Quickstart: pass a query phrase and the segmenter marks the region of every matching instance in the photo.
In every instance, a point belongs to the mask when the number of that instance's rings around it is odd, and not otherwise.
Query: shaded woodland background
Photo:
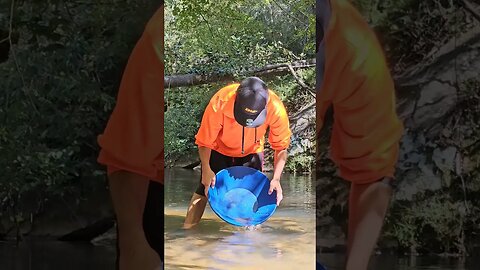
[[[384,46],[389,65],[395,80],[397,95],[397,110],[406,127],[406,131],[401,143],[401,150],[397,173],[398,186],[379,247],[381,251],[414,254],[439,254],[455,256],[479,254],[480,227],[479,212],[480,180],[479,173],[480,157],[478,153],[480,146],[480,93],[479,74],[480,60],[479,49],[480,33],[479,22],[480,2],[463,1],[355,1]],[[348,186],[337,178],[335,168],[328,158],[329,129],[325,129],[319,148],[320,156],[317,165],[317,199],[317,227],[321,240],[318,245],[325,251],[337,249],[328,239],[343,238],[346,230]]]
[[[158,6],[158,2],[151,0],[124,0],[82,1],[59,0],[39,1],[5,0],[0,2],[0,210],[0,238],[12,239],[33,236],[90,240],[113,226],[104,169],[95,162],[98,151],[96,137],[103,129],[115,102],[116,93],[126,61],[146,22]],[[385,50],[397,87],[399,113],[407,129],[403,141],[398,173],[399,187],[380,247],[397,252],[446,253],[461,255],[478,253],[480,225],[478,199],[480,191],[479,169],[480,93],[479,75],[480,3],[475,1],[354,0],[355,4],[376,32]],[[272,1],[181,0],[166,2],[166,80],[165,97],[168,107],[165,117],[165,141],[167,166],[195,166],[193,137],[206,104],[213,93],[226,83],[254,74],[264,76],[270,87],[281,95],[289,111],[294,135],[288,169],[293,172],[312,172],[314,168],[314,73],[315,24],[313,1]],[[318,146],[322,156],[317,164],[322,181],[318,181],[318,228],[321,236],[340,239],[345,235],[347,185],[335,176],[335,168],[328,159],[328,146],[323,143]],[[327,126],[324,134],[326,143],[329,135]],[[321,246],[325,251],[333,246]]]

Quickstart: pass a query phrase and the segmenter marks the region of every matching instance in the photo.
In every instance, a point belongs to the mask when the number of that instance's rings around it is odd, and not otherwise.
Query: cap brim
[[[238,106],[235,102],[234,109],[234,117],[237,122],[238,123],[243,126],[249,128],[255,128],[261,126],[265,121],[267,113],[267,109],[265,107],[260,113],[253,115],[251,115],[244,112],[243,111],[240,106]]]

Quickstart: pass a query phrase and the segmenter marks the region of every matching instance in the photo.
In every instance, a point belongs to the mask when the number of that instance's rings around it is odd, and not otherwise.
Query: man
[[[161,56],[163,52],[163,0],[162,5],[148,23],[142,36],[136,45],[131,55],[123,76],[115,108],[109,120],[105,130],[98,140],[101,150],[98,161],[108,167],[108,177],[110,190],[117,221],[117,245],[118,249],[117,266],[120,270],[141,270],[160,269],[163,259],[163,175],[164,171],[163,152],[163,124],[164,104],[163,93],[164,71],[163,60]]]
[[[339,168],[340,176],[351,183],[349,209],[346,270],[366,270],[372,253],[380,233],[393,189],[394,175],[399,149],[399,141],[403,132],[403,127],[395,111],[395,88],[382,49],[375,35],[361,16],[347,0],[317,0],[317,61],[317,132],[321,130],[327,110],[333,106],[334,123],[330,142],[332,159]]]
[[[277,205],[281,202],[283,195],[280,180],[287,158],[287,149],[290,143],[291,134],[288,116],[284,106],[279,97],[272,91],[268,89],[266,85],[260,78],[250,77],[237,84],[229,85],[219,90],[211,99],[205,110],[200,127],[196,136],[196,142],[201,162],[201,177],[199,185],[192,197],[183,228],[189,229],[198,224],[204,212],[206,205],[209,186],[215,186],[215,174],[222,169],[234,166],[248,166],[261,171],[263,167],[263,153],[265,140],[264,136],[269,128],[268,138],[270,145],[274,152],[274,170],[269,189],[270,194],[275,190],[277,194]]]

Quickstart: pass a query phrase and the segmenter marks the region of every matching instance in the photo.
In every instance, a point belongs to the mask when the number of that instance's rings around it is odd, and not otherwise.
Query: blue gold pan
[[[208,193],[208,200],[211,208],[221,219],[230,224],[237,226],[248,226],[261,224],[267,220],[276,210],[276,191],[273,191],[271,195],[268,195],[269,185],[270,181],[263,173],[253,168],[241,166],[237,166],[224,169],[216,173],[216,182],[214,188],[210,187]]]

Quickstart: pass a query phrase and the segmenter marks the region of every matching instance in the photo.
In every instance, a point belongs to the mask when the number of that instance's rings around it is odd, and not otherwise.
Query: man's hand
[[[283,198],[282,188],[280,183],[280,179],[272,179],[270,182],[270,186],[268,194],[271,195],[274,190],[276,191],[277,206],[279,205]]]
[[[205,196],[209,197],[208,196],[208,190],[210,186],[213,187],[214,187],[215,183],[215,174],[211,169],[210,167],[206,167],[208,168],[202,169],[202,181],[201,179],[202,184],[205,186]]]
[[[287,151],[288,150],[285,149],[281,150],[275,150],[274,157],[274,171],[272,179],[270,183],[270,185],[269,194],[271,194],[275,189],[277,193],[277,206],[279,205],[283,198],[282,190],[280,182],[280,178],[282,174],[286,162],[287,156]]]

